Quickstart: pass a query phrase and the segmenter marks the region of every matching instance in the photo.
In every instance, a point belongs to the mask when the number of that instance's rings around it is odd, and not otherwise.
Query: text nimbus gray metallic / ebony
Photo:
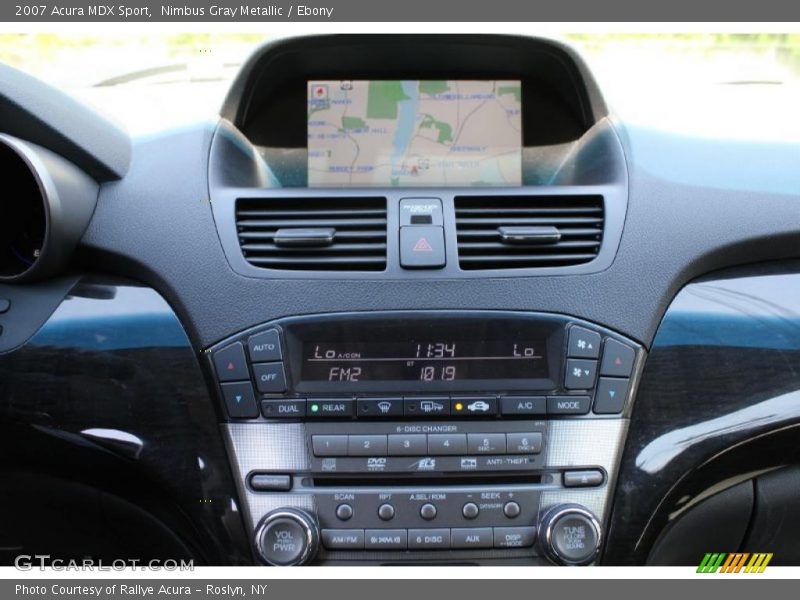
[[[220,17],[232,19],[241,19],[249,17],[324,17],[331,18],[333,14],[333,7],[314,7],[300,4],[284,6],[274,5],[254,5],[222,6],[213,4],[208,7],[201,7],[185,5],[161,5],[160,16],[175,17]]]

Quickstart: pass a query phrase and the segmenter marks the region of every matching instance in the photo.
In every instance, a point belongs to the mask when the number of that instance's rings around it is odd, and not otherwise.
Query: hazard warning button
[[[405,226],[400,228],[400,249],[401,267],[409,269],[432,268],[439,268],[444,267],[446,262],[445,258],[444,235],[443,228],[438,226]]]

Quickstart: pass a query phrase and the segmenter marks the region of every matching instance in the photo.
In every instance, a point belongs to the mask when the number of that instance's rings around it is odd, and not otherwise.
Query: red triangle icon
[[[229,362],[226,368],[230,371],[234,371],[236,367],[235,366],[233,362]]]
[[[426,252],[433,251],[432,247],[425,237],[420,237],[413,248],[413,252]]]

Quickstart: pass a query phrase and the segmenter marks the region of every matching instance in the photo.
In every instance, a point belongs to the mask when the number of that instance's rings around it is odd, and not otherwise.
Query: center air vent
[[[256,198],[238,199],[236,205],[236,222],[239,241],[244,256],[250,264],[263,268],[287,270],[332,271],[382,271],[386,269],[387,217],[386,199],[382,197],[317,197],[313,198],[287,197],[283,198]]]
[[[509,269],[559,267],[586,263],[597,257],[602,240],[604,216],[602,196],[463,196],[455,198],[457,237],[460,267],[465,270]]]

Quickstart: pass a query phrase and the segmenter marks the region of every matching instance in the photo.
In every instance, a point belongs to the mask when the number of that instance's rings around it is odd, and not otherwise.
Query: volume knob
[[[601,529],[597,518],[586,508],[576,504],[565,504],[552,507],[546,511],[540,522],[539,529],[539,540],[544,552],[550,560],[558,564],[573,565],[583,565],[591,563],[597,556],[601,545]]]
[[[262,520],[256,530],[255,543],[258,552],[262,560],[268,564],[278,566],[287,566],[300,565],[306,563],[316,554],[319,543],[319,530],[313,517],[303,510],[292,508],[281,508],[268,513]]]

